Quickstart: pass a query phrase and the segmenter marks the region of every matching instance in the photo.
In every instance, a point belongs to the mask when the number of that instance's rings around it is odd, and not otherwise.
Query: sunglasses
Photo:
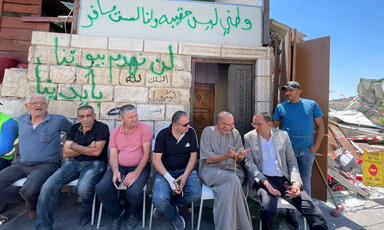
[[[176,124],[178,125],[182,125],[180,126],[186,127],[191,123],[189,122],[188,122],[184,124]]]

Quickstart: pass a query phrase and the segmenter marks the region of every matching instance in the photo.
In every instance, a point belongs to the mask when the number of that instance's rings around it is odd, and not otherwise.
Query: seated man
[[[196,163],[198,146],[196,133],[194,129],[189,126],[189,119],[187,114],[183,111],[176,111],[172,117],[172,121],[171,125],[160,130],[156,137],[155,147],[153,153],[153,164],[157,171],[154,178],[153,198],[153,202],[158,211],[164,214],[165,218],[173,223],[176,230],[185,229],[185,222],[182,216],[177,213],[176,206],[185,205],[198,200],[201,195],[201,187],[196,170],[194,168]]]
[[[57,204],[59,193],[63,186],[76,179],[79,179],[75,190],[82,200],[83,207],[80,220],[80,225],[84,225],[90,221],[95,187],[103,175],[107,167],[108,151],[107,152],[109,137],[109,129],[107,125],[95,120],[96,115],[92,106],[80,106],[77,111],[77,118],[79,122],[71,127],[68,133],[66,141],[64,145],[63,158],[74,158],[53,174],[44,184],[41,190],[38,202],[37,210],[36,229],[53,229],[54,219],[54,212]]]
[[[199,172],[199,176],[206,185],[212,188],[214,196],[214,210],[213,208],[215,229],[224,230],[233,230],[237,229],[248,230],[252,229],[251,218],[246,198],[242,188],[242,182],[244,178],[244,173],[239,163],[245,158],[246,154],[249,150],[243,150],[243,146],[241,137],[239,133],[235,128],[233,115],[228,112],[223,111],[218,114],[216,120],[217,125],[207,127],[202,131],[201,139],[200,158],[201,156],[202,166]]]
[[[119,229],[125,212],[123,207],[119,202],[114,182],[118,186],[121,182],[126,188],[126,196],[130,204],[129,217],[126,228],[128,230],[134,229],[138,222],[138,216],[141,209],[141,203],[143,195],[143,189],[148,179],[151,168],[148,162],[150,158],[152,134],[151,128],[147,125],[138,121],[138,117],[136,109],[133,105],[128,104],[120,108],[120,118],[123,124],[117,127],[112,131],[110,139],[110,160],[109,158],[110,167],[105,174],[102,179],[96,187],[96,192],[97,196],[102,203],[105,210],[113,219],[109,229],[112,230]]]
[[[15,162],[10,166],[0,171],[0,202],[20,202],[23,198],[26,202],[29,213],[29,219],[36,219],[36,207],[41,187],[48,178],[60,167],[61,137],[61,131],[67,132],[72,125],[64,116],[51,114],[47,113],[48,102],[45,96],[40,94],[32,94],[27,98],[25,106],[30,113],[22,116],[18,118],[19,130],[19,149],[20,157],[19,161]],[[21,188],[13,186],[11,186],[14,182],[27,176],[27,180]]]
[[[18,141],[17,139],[18,135],[18,125],[16,120],[10,116],[4,113],[0,112],[0,171],[5,168],[9,166],[11,163],[15,152],[15,148]],[[1,102],[0,105],[2,105]]]
[[[260,201],[261,209],[260,213],[263,229],[273,229],[274,221],[277,214],[277,205],[278,197],[282,197],[294,206],[305,216],[311,229],[328,229],[324,216],[319,207],[314,203],[306,192],[300,190],[302,183],[300,176],[296,159],[287,132],[273,128],[272,127],[271,117],[265,112],[261,112],[254,115],[252,124],[256,129],[245,134],[245,147],[251,148],[251,152],[247,156],[245,162],[246,167],[249,173],[249,184],[251,188],[255,188]]]

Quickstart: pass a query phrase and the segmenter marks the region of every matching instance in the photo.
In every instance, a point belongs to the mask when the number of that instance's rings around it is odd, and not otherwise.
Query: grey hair
[[[172,117],[172,124],[174,124],[179,121],[181,117],[188,117],[187,113],[183,111],[178,111],[174,113]]]
[[[93,114],[94,112],[94,108],[93,107],[88,105],[86,105],[79,107],[77,110],[78,113],[80,110],[86,110],[90,109],[92,112]]]
[[[32,97],[33,98],[44,98],[45,102],[48,103],[48,100],[45,95],[37,93],[32,93],[34,94],[30,94],[26,99],[26,102],[28,105]]]
[[[125,105],[120,108],[120,112],[119,113],[120,117],[125,117],[125,112],[127,111],[131,112],[135,112],[137,111],[136,107],[131,104],[126,104],[128,105]]]
[[[269,115],[270,114],[264,111],[262,111],[257,113],[253,116],[262,115],[264,120],[266,121],[264,122],[268,122],[267,123],[272,121],[271,116]]]

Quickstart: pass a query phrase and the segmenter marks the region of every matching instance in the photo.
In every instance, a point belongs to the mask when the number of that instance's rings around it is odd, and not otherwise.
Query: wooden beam
[[[25,13],[33,15],[35,15],[39,13],[38,11],[38,7],[35,5],[26,5],[18,4],[4,3],[3,6],[3,11],[1,12],[12,12],[21,13]]]
[[[59,23],[64,23],[64,22],[68,23],[72,23],[73,18],[71,16],[67,18],[65,17],[49,17],[31,16],[22,16],[21,19],[22,22],[42,22]]]
[[[79,0],[75,0],[73,8],[73,18],[71,28],[71,34],[77,34],[78,14],[79,16]]]

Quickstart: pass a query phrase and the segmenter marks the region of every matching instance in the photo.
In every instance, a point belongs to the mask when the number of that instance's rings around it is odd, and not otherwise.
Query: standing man
[[[235,230],[237,229],[248,230],[252,229],[251,218],[246,198],[242,189],[242,182],[244,178],[244,173],[239,163],[245,158],[249,149],[244,150],[241,137],[239,133],[235,128],[233,115],[228,112],[222,111],[217,115],[216,122],[216,126],[210,126],[205,128],[202,133],[201,138],[200,158],[202,162],[202,166],[199,172],[199,176],[206,185],[212,188],[214,196],[214,219],[215,229],[224,230]]]
[[[92,106],[80,106],[77,111],[77,118],[79,122],[71,127],[68,133],[64,147],[63,158],[74,158],[53,174],[44,184],[41,190],[38,202],[37,210],[36,229],[52,230],[54,222],[54,212],[57,205],[58,196],[63,186],[76,179],[79,179],[75,190],[82,200],[83,209],[80,218],[80,225],[84,225],[90,221],[95,187],[103,175],[107,167],[108,153],[107,149],[109,140],[109,129],[107,125],[95,120],[96,115]]]
[[[15,148],[17,144],[18,128],[17,121],[12,117],[8,115],[1,112],[0,113],[0,171],[5,168],[9,166],[11,163],[15,152]],[[0,103],[1,106],[3,104],[1,103]]]
[[[130,203],[129,218],[127,222],[126,229],[131,230],[138,224],[138,216],[141,209],[141,204],[143,193],[143,189],[148,179],[150,171],[150,165],[148,162],[150,158],[152,135],[150,127],[143,123],[139,122],[136,108],[133,105],[129,104],[120,108],[120,118],[123,124],[117,127],[112,131],[110,139],[110,160],[109,158],[110,167],[105,174],[102,179],[96,187],[96,193],[108,215],[114,218],[108,230],[115,230],[119,229],[125,213],[124,208],[119,202],[114,183],[118,186],[121,183],[127,187],[126,192],[126,197]]]
[[[164,214],[165,218],[173,223],[175,230],[185,229],[185,222],[182,216],[177,213],[176,206],[185,205],[198,200],[201,195],[201,187],[196,170],[194,170],[197,158],[197,152],[198,148],[197,137],[195,130],[189,126],[190,121],[188,115],[183,111],[178,111],[173,114],[171,125],[160,130],[157,135],[155,143],[155,147],[153,153],[153,164],[157,171],[154,178],[153,198],[153,202],[158,211]]]
[[[282,120],[282,129],[286,131],[289,135],[296,158],[303,183],[303,188],[310,197],[311,195],[311,178],[313,162],[315,158],[314,154],[320,146],[324,133],[323,115],[316,101],[300,98],[301,88],[300,84],[295,81],[289,81],[281,88],[288,100],[277,105],[273,118],[273,127],[277,128]],[[293,210],[287,210],[287,220],[290,227],[296,229],[298,224],[295,216]],[[313,143],[314,131],[314,125],[316,125],[315,143]]]
[[[311,229],[328,229],[324,216],[318,206],[314,203],[306,192],[300,190],[302,183],[296,160],[287,132],[270,127],[272,126],[271,118],[267,112],[259,112],[253,116],[253,126],[256,128],[244,135],[245,147],[250,148],[251,152],[247,156],[245,160],[245,165],[249,173],[249,179],[248,183],[251,189],[256,189],[261,206],[260,215],[262,222],[262,229],[267,230],[274,230],[274,221],[278,213],[277,207],[278,197],[282,197],[294,206],[305,216]],[[286,189],[285,183],[291,186]]]
[[[61,132],[67,132],[72,125],[65,116],[51,114],[47,113],[48,102],[45,96],[40,94],[32,94],[27,98],[25,106],[30,113],[22,116],[18,118],[19,130],[19,144],[20,160],[14,163],[0,172],[0,202],[20,202],[23,198],[26,202],[29,213],[29,219],[36,219],[36,207],[41,187],[48,178],[60,167],[61,137]],[[21,188],[11,185],[16,181],[27,176],[27,180]]]

